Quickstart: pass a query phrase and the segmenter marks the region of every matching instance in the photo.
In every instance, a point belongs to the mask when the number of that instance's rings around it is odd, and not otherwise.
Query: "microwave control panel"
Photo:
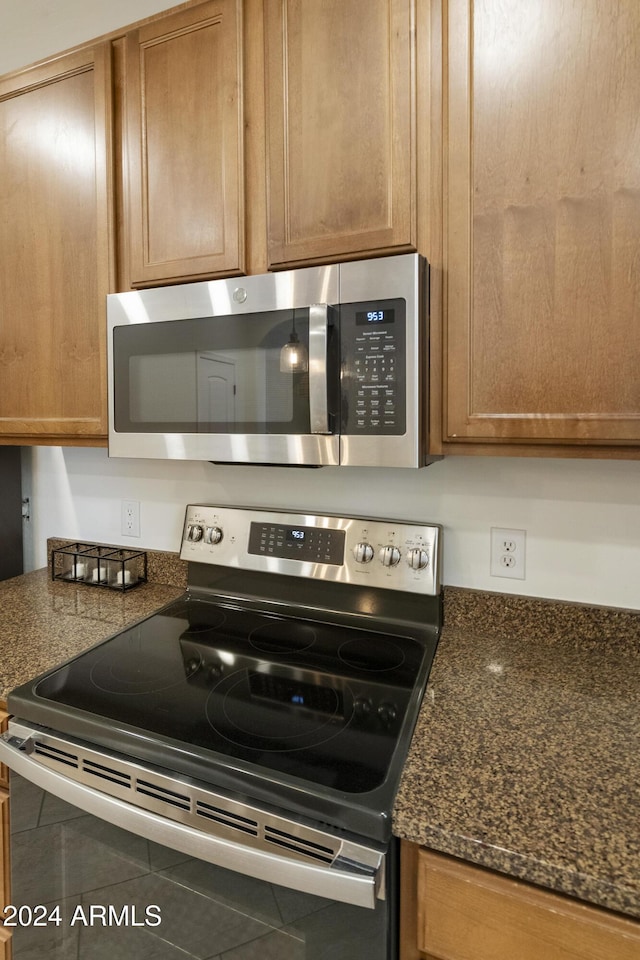
[[[341,383],[341,433],[349,435],[404,435],[406,428],[406,304],[403,298],[377,300],[345,304],[340,306],[340,331],[342,360]]]

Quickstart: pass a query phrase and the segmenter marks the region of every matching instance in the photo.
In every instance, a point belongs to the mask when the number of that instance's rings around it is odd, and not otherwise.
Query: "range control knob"
[[[204,539],[207,544],[218,544],[223,538],[223,530],[216,526],[207,526],[205,532]]]
[[[201,540],[203,536],[204,532],[202,525],[195,523],[193,523],[188,526],[186,539],[192,542],[197,542]]]
[[[353,707],[356,718],[364,719],[370,715],[372,708],[372,703],[370,699],[365,697],[355,697]]]
[[[209,677],[211,681],[215,681],[219,679],[223,676],[224,670],[223,664],[219,663],[215,663],[209,666]]]
[[[415,570],[420,570],[426,568],[429,563],[429,555],[427,551],[421,548],[413,548],[408,551],[407,558],[407,562],[410,567]]]
[[[382,702],[378,707],[377,713],[379,719],[383,725],[388,727],[392,725],[397,718],[397,708],[395,704],[386,702]]]
[[[381,549],[380,554],[380,559],[384,567],[394,567],[400,562],[401,556],[400,550],[396,546],[388,545]]]
[[[353,549],[353,553],[356,561],[364,564],[368,563],[373,559],[374,553],[373,547],[368,542],[358,542]]]

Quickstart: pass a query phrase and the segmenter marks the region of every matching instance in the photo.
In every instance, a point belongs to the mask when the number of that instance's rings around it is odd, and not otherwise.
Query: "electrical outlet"
[[[140,502],[131,500],[121,500],[121,535],[131,537],[140,537]]]
[[[491,527],[490,576],[524,580],[526,575],[526,531]]]

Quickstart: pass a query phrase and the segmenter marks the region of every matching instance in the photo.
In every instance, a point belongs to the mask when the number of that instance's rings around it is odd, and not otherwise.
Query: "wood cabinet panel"
[[[10,873],[9,844],[10,835],[9,822],[9,795],[7,790],[0,790],[0,909],[10,902]]]
[[[8,788],[9,783],[8,776],[8,769],[5,764],[0,764],[0,788]],[[6,732],[9,716],[4,710],[2,705],[0,705],[0,733]]]
[[[339,257],[415,249],[415,13],[413,0],[323,0],[322,4],[302,0],[266,0],[266,38],[268,205],[268,253],[270,266],[334,259]]]
[[[445,302],[447,311],[445,440],[494,440],[625,444],[640,441],[640,165],[640,6],[625,1],[571,0],[567,3],[489,0],[449,0],[445,5],[446,82],[445,97]]]
[[[4,765],[0,765],[0,906],[0,910],[11,901],[10,882],[10,830],[8,780],[8,768]],[[0,960],[10,960],[12,954],[11,945],[11,932],[0,925]],[[0,707],[0,732],[4,732],[7,727],[9,716],[4,710],[3,703]]]
[[[111,76],[109,45],[101,44],[0,79],[0,319],[0,442],[36,437],[54,442],[91,442],[106,435],[105,297],[111,288],[112,264],[112,202],[110,186]]]
[[[244,196],[241,28],[241,0],[213,0],[162,18],[127,34],[124,58],[124,193],[130,263],[129,283],[134,287],[179,279],[240,273],[244,268]]]
[[[606,957],[622,960],[635,960],[640,954],[640,924],[515,880],[421,849],[418,853],[418,893],[417,942],[422,954],[435,960],[543,960],[601,960]]]
[[[0,928],[0,960],[12,960],[11,939],[11,935],[4,929]]]
[[[421,848],[416,844],[405,841],[401,842],[400,868],[399,930],[399,960],[420,960],[424,955],[419,952],[417,943],[418,935],[418,858]]]
[[[10,902],[10,830],[8,780],[8,768],[4,765],[0,765],[0,781],[2,785],[0,789],[0,910]],[[11,932],[0,925],[0,960],[8,960],[11,956]],[[7,728],[8,714],[0,707],[0,732],[4,732]]]

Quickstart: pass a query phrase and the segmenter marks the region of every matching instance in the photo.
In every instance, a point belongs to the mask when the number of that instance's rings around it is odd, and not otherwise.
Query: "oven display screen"
[[[321,527],[266,524],[251,522],[250,529],[248,552],[255,555],[323,564],[342,565],[344,561],[345,539],[345,531]]]
[[[252,696],[293,707],[344,718],[344,703],[342,693],[333,687],[313,684],[271,674],[263,673],[256,671],[249,671],[249,685]]]

